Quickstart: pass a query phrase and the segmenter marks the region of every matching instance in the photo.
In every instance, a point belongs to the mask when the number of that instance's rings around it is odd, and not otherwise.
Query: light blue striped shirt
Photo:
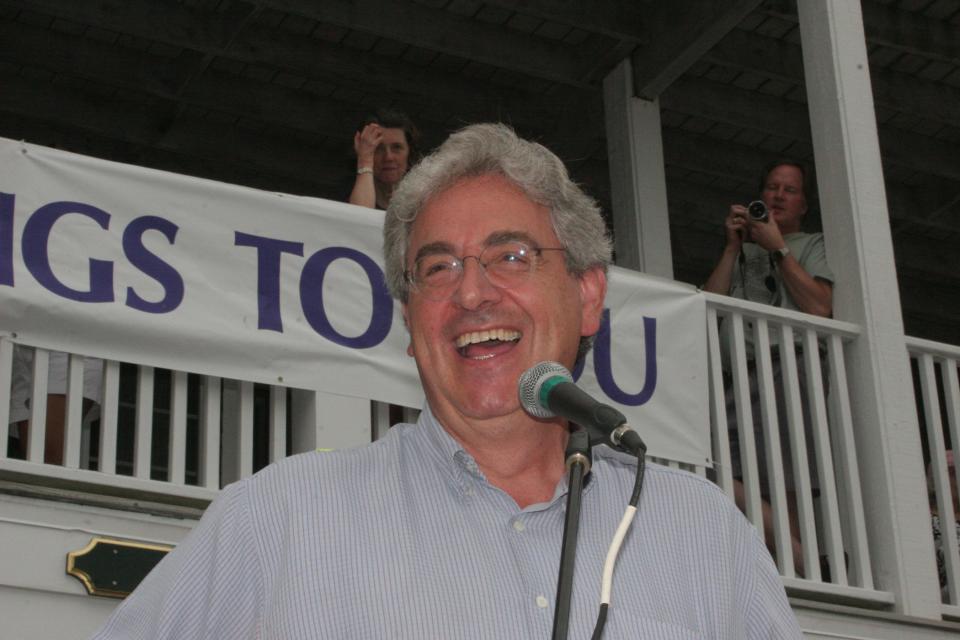
[[[565,506],[566,478],[560,482],[552,501],[520,509],[506,493],[488,483],[474,462],[425,409],[417,425],[399,425],[374,444],[351,450],[293,456],[225,489],[185,541],[158,565],[94,638],[99,639],[273,639],[358,638],[531,639],[550,638]],[[801,635],[774,566],[757,532],[713,484],[695,475],[649,464],[638,514],[626,539],[616,569],[605,639],[797,638]],[[603,559],[632,490],[636,466],[628,457],[600,446],[594,449],[594,466],[584,492],[569,637],[573,640],[589,639],[597,616]]]

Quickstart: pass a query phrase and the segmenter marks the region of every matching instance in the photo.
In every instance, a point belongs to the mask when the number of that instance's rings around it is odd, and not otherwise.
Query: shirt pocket
[[[700,640],[706,636],[687,627],[637,615],[627,611],[611,612],[607,620],[603,635],[604,640],[619,640],[652,638],[658,640]]]

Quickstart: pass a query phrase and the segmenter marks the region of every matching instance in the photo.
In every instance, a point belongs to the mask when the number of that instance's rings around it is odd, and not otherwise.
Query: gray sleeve
[[[822,233],[816,233],[810,235],[807,241],[800,252],[798,260],[805,271],[815,278],[827,281],[831,283],[835,281],[834,275],[827,262],[826,255],[824,237]]]
[[[212,503],[201,520],[184,541],[161,561],[139,586],[116,610],[92,640],[191,640],[228,638],[240,640],[257,638],[263,599],[262,573],[253,533],[244,482],[230,486]]]

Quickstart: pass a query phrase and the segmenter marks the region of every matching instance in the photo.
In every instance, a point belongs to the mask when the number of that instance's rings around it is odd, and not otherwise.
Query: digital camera
[[[751,220],[755,222],[766,222],[769,217],[769,213],[765,203],[761,200],[757,200],[752,202],[746,207]]]

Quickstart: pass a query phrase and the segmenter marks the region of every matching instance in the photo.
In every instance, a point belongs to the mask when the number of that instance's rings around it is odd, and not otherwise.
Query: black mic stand
[[[588,432],[580,427],[570,432],[565,453],[566,467],[569,472],[569,485],[565,518],[552,636],[552,640],[566,640],[568,633],[571,600],[582,496],[584,481],[592,463],[591,444]]]

